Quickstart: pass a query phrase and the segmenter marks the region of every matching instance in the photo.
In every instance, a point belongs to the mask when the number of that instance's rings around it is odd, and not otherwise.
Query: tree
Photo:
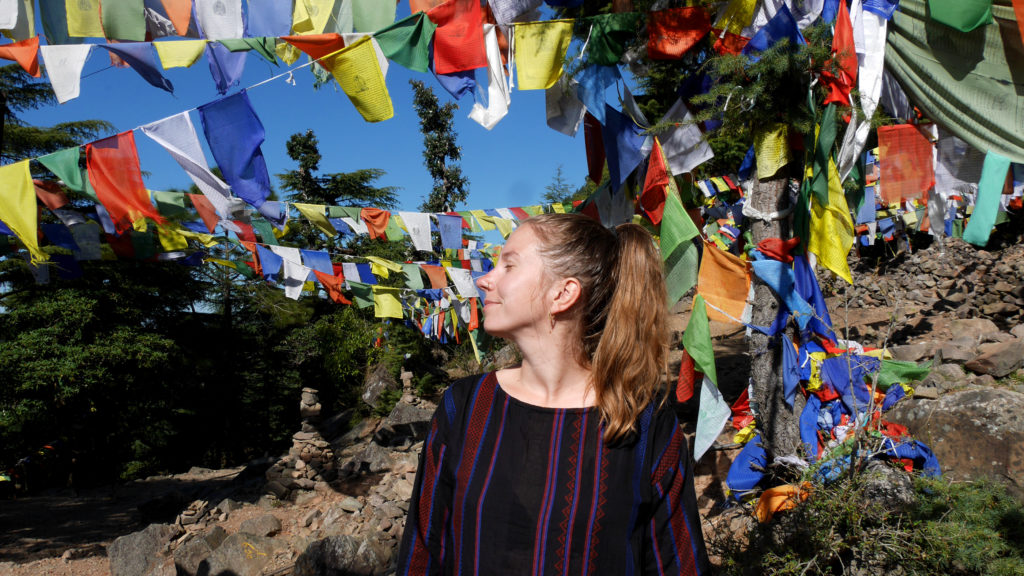
[[[420,130],[424,137],[424,163],[434,183],[431,192],[420,207],[420,211],[436,213],[452,211],[457,204],[465,201],[468,196],[468,179],[463,176],[458,162],[461,157],[461,149],[456,143],[457,135],[453,126],[453,111],[459,108],[455,102],[449,102],[441,107],[432,89],[425,86],[421,81],[410,80],[414,93],[413,103],[420,121]]]

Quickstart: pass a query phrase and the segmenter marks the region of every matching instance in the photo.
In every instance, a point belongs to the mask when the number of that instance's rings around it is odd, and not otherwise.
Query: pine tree
[[[461,158],[461,148],[457,144],[457,136],[453,124],[453,112],[459,107],[453,101],[441,106],[432,89],[427,87],[420,81],[410,80],[414,93],[413,103],[420,121],[420,130],[424,137],[424,163],[434,183],[431,192],[420,207],[422,212],[451,212],[458,203],[465,201],[468,196],[469,181],[463,176],[458,162]]]

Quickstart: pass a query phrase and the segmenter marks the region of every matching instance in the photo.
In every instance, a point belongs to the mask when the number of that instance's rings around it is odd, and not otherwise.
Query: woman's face
[[[495,268],[477,280],[477,285],[484,297],[484,328],[491,335],[510,338],[523,331],[549,322],[549,305],[546,294],[552,283],[547,274],[542,257],[538,252],[539,240],[530,225],[519,228],[511,234],[500,254]]]

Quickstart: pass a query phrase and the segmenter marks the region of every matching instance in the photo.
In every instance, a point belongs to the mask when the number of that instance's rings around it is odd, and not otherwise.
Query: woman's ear
[[[581,297],[582,293],[582,288],[578,279],[571,277],[558,280],[552,284],[552,291],[551,314],[557,314],[562,313],[567,311],[573,307]]]

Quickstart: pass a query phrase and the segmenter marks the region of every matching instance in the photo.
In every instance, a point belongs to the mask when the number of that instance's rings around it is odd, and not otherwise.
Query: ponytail
[[[667,296],[661,260],[650,233],[636,224],[621,224],[614,233],[595,220],[579,214],[552,213],[533,217],[522,223],[534,230],[542,246],[538,250],[552,274],[558,277],[575,277],[582,287],[578,345],[572,352],[581,365],[590,368],[595,399],[605,427],[605,440],[612,443],[630,435],[641,412],[655,399],[663,385],[667,368]]]

